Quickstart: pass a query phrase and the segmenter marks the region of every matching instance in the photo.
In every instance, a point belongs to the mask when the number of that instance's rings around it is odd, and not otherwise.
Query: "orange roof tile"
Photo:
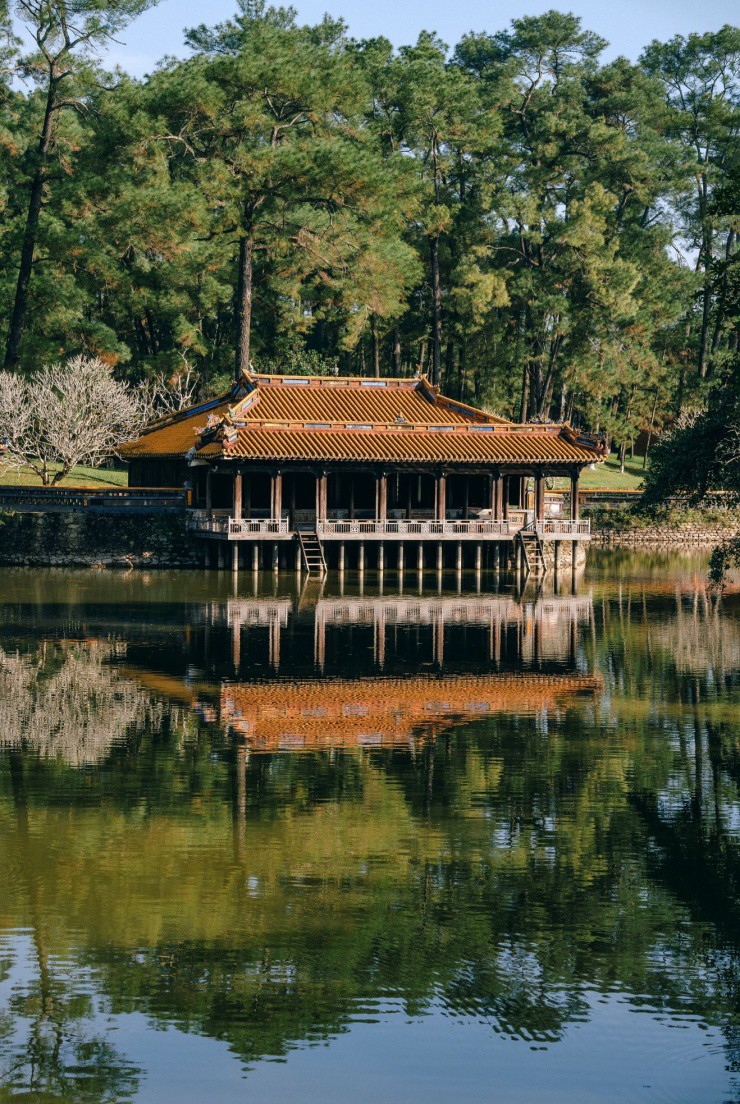
[[[328,462],[486,465],[500,463],[540,462],[545,463],[590,463],[596,458],[594,448],[573,444],[558,427],[517,427],[516,431],[503,427],[484,431],[463,427],[444,426],[406,430],[388,427],[378,430],[321,429],[250,426],[238,429],[235,440],[228,444],[215,441],[204,446],[198,455],[231,457],[248,460]]]
[[[520,426],[438,394],[425,380],[265,376],[250,376],[231,395],[164,419],[122,450],[126,458],[172,458],[192,453],[207,459],[226,458],[274,461],[485,465],[499,463],[583,464],[601,457],[596,443],[578,437],[566,427],[537,425]]]

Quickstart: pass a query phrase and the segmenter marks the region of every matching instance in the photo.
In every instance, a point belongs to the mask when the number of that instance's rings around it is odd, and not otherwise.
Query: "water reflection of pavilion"
[[[320,672],[336,667],[343,672],[357,660],[359,667],[384,672],[392,651],[395,662],[442,668],[495,668],[503,663],[536,667],[545,661],[575,667],[579,630],[589,626],[592,618],[591,596],[553,596],[525,602],[500,594],[468,596],[346,596],[320,598],[307,609],[294,608],[289,599],[229,599],[225,604],[211,609],[211,624],[226,623],[230,632],[233,669],[238,673],[244,666],[245,656],[255,660],[255,649],[265,651],[268,665],[276,674],[287,665],[290,671],[298,660],[308,660],[308,643],[312,642],[312,664]],[[289,658],[284,655],[283,638],[290,638]],[[304,647],[294,647],[299,636]]]
[[[584,673],[578,658],[579,634],[588,629],[593,615],[590,596],[554,596],[525,603],[505,594],[463,596],[321,596],[304,607],[285,598],[231,599],[210,609],[211,630],[229,630],[233,674],[221,682],[216,703],[201,702],[201,710],[253,751],[293,751],[338,748],[413,747],[464,721],[499,713],[533,714],[560,710],[581,696],[593,697],[602,687],[600,678]]]

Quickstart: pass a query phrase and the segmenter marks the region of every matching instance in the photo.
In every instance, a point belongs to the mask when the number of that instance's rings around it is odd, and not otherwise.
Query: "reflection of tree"
[[[621,988],[676,1010],[692,1008],[716,1024],[727,1013],[729,996],[718,973],[696,971],[707,947],[686,928],[687,906],[652,876],[648,862],[625,866],[624,856],[644,851],[645,829],[630,797],[635,762],[646,761],[651,787],[670,778],[670,763],[654,753],[663,737],[643,727],[626,741],[605,740],[589,705],[549,717],[493,718],[470,724],[417,755],[412,752],[238,757],[205,732],[189,743],[149,739],[111,765],[129,801],[112,805],[102,790],[100,807],[28,809],[36,850],[28,862],[45,886],[44,912],[63,919],[63,929],[84,933],[82,960],[96,973],[115,1013],[144,1009],[154,1020],[225,1039],[246,1062],[339,1032],[359,1010],[373,1011],[379,993],[400,997],[411,1015],[439,1002],[452,1014],[487,1019],[496,1032],[546,1043],[560,1039],[568,1023],[587,1016],[584,990]],[[17,833],[0,809],[3,848],[0,910],[10,913],[12,903],[2,888],[24,857],[17,850]],[[685,933],[671,950],[670,966],[656,972],[653,955],[673,930]],[[136,793],[150,797],[145,818]]]
[[[341,1032],[355,1015],[374,1014],[385,998],[398,999],[412,1016],[440,1004],[449,1014],[486,1020],[497,1033],[548,1044],[589,1014],[586,993],[620,991],[678,1018],[687,1013],[726,1031],[730,1065],[736,1061],[733,1032],[739,1001],[737,924],[739,759],[731,708],[733,625],[690,594],[654,594],[627,581],[597,605],[595,632],[583,631],[578,642],[579,669],[603,675],[605,698],[552,703],[536,710],[480,716],[419,747],[298,755],[250,755],[224,740],[214,721],[194,718],[186,740],[171,707],[151,714],[136,739],[105,758],[69,755],[86,770],[63,768],[16,739],[15,762],[29,786],[24,822],[12,794],[9,757],[0,758],[0,914],[10,926],[42,932],[52,976],[44,982],[38,955],[36,988],[13,998],[6,1038],[45,989],[65,1023],[89,1016],[89,997],[54,995],[66,932],[76,932],[75,969],[86,970],[113,1012],[143,1011],[157,1023],[226,1040],[245,1063]],[[62,651],[39,669],[48,682],[68,659]],[[13,893],[25,871],[44,892]],[[670,645],[684,616],[679,653]],[[105,1072],[108,1057],[99,1049],[94,1059]],[[134,726],[142,705],[130,698]],[[90,663],[106,668],[102,651]],[[43,1029],[53,1038],[51,1014]]]
[[[131,1098],[138,1085],[137,1071],[119,1055],[95,1022],[96,1008],[91,992],[48,950],[46,930],[52,919],[46,915],[43,883],[37,878],[36,842],[30,829],[23,761],[19,752],[13,750],[10,754],[10,772],[16,820],[17,868],[14,883],[25,899],[25,926],[29,933],[28,952],[22,963],[12,963],[4,986],[9,989],[0,1018],[0,1080],[6,1092],[17,1096],[33,1094],[33,1099],[64,1099],[85,1104],[111,1104]],[[13,978],[13,966],[20,965],[19,978]]]
[[[115,657],[114,645],[95,641],[90,643],[62,646],[45,643],[29,654],[0,651],[0,743],[5,747],[27,747],[45,756],[58,757],[72,765],[81,765],[101,760],[136,727],[141,727],[155,709],[150,699],[128,680],[120,678],[109,662]]]

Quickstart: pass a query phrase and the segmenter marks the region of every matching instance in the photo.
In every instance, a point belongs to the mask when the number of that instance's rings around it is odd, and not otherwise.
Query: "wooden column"
[[[205,508],[208,516],[212,516],[212,469],[209,467],[206,473],[205,484]]]
[[[535,472],[535,499],[534,503],[535,511],[535,519],[538,521],[544,519],[545,509],[545,482],[543,472]]]
[[[509,476],[501,476],[501,517],[503,520],[507,520],[509,515]]]
[[[446,517],[446,476],[443,472],[436,476],[436,514],[437,520],[444,521]]]
[[[469,481],[470,475],[465,475],[464,492],[463,517],[466,521],[469,517]]]
[[[572,521],[578,520],[579,516],[578,490],[579,474],[580,474],[577,468],[571,474],[570,509],[570,517]]]
[[[383,473],[376,476],[376,481],[377,489],[376,500],[377,506],[376,513],[378,522],[387,520],[387,474]]]
[[[316,475],[316,518],[317,522],[326,520],[327,506],[327,472]]]
[[[243,478],[241,472],[237,471],[234,476],[233,503],[233,518],[239,521],[242,517],[242,488]]]
[[[282,472],[277,472],[272,476],[271,483],[272,487],[271,498],[271,518],[278,521],[282,515]]]
[[[350,520],[354,520],[355,516],[355,474],[351,472],[349,477],[350,481],[350,491],[349,514]]]

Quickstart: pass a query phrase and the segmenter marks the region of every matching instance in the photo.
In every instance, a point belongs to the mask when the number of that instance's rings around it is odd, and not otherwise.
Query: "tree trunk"
[[[418,370],[420,375],[424,374],[424,369],[427,353],[427,342],[426,338],[422,338],[420,346],[420,351],[419,366]]]
[[[432,336],[432,383],[438,387],[441,382],[441,352],[442,332],[441,309],[441,288],[439,266],[439,236],[430,239],[431,268],[433,301]]]
[[[701,324],[698,363],[698,373],[701,379],[707,376],[708,365],[708,355],[711,315],[712,295],[711,281],[712,255],[712,228],[704,224],[700,258],[703,262],[702,318]]]
[[[656,389],[648,433],[643,461],[643,470],[646,470],[648,456],[652,438],[658,401],[658,389]]]
[[[395,372],[400,377],[402,373],[402,355],[400,333],[398,326],[396,326],[394,330],[393,347],[393,356]]]
[[[529,369],[525,359],[523,360],[522,371],[522,376],[519,411],[519,422],[522,423],[526,422],[527,418],[528,393],[529,373]]]
[[[24,330],[29,288],[41,209],[43,205],[43,191],[46,178],[46,168],[51,140],[53,115],[56,105],[57,80],[50,71],[43,125],[38,146],[37,163],[32,180],[20,259],[14,304],[7,339],[4,366],[7,371],[17,367],[22,336]]]
[[[253,279],[253,231],[249,226],[240,242],[239,260],[238,330],[235,373],[237,384],[250,370],[250,351]]]
[[[375,378],[380,378],[380,344],[376,316],[373,312],[370,317],[373,352],[373,361]]]

